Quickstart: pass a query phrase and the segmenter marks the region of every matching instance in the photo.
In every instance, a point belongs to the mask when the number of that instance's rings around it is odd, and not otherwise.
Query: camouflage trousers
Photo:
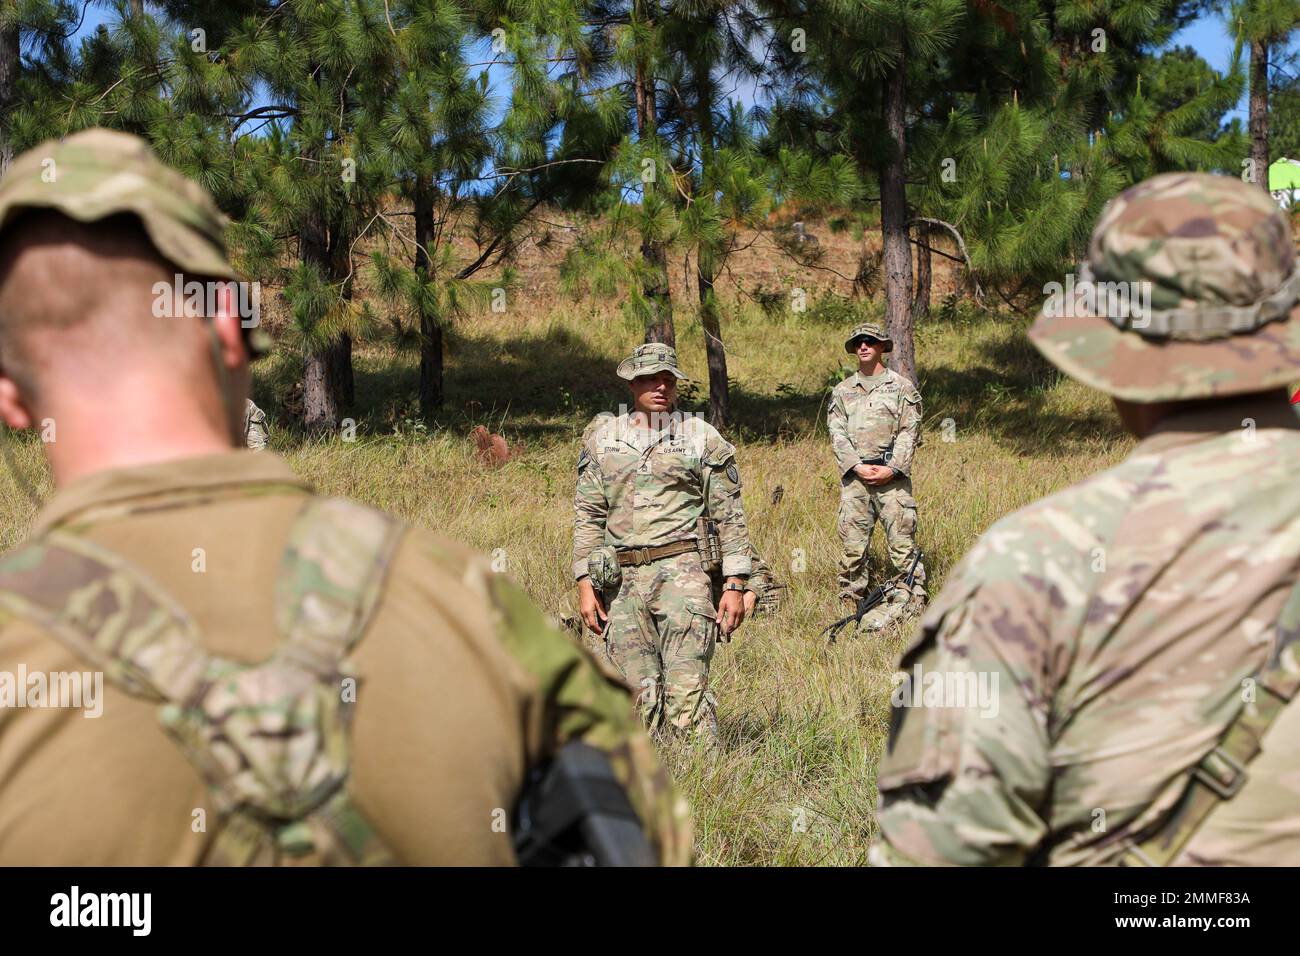
[[[668,727],[716,738],[716,703],[708,688],[709,667],[716,641],[716,613],[710,597],[710,580],[694,551],[635,567],[624,567],[618,592],[607,603],[609,622],[604,635],[607,655],[635,690],[637,708],[651,734]]]
[[[842,482],[838,527],[843,546],[838,578],[839,595],[860,599],[869,590],[867,560],[870,539],[877,520],[883,525],[893,575],[906,573],[915,544],[917,524],[917,509],[909,478],[896,478],[885,485],[871,486],[850,473]],[[914,580],[918,593],[924,594],[925,569],[922,563],[917,566]]]

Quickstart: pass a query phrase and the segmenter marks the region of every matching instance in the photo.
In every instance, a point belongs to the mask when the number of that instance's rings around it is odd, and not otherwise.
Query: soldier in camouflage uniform
[[[1300,378],[1300,278],[1287,221],[1266,193],[1228,176],[1165,174],[1134,186],[1113,200],[1099,219],[1074,294],[1052,296],[1029,333],[1038,350],[1067,374],[1112,396],[1122,423],[1141,439],[1126,461],[994,523],[954,571],[902,657],[887,752],[878,771],[880,837],[870,854],[876,863],[984,865],[1163,865],[1296,864],[1300,857],[1300,709],[1289,703],[1300,683],[1295,643],[1300,635],[1300,428],[1285,387]]]
[[[920,440],[921,398],[912,382],[883,365],[882,355],[892,350],[892,342],[879,326],[867,323],[854,328],[845,343],[845,350],[858,358],[859,370],[833,388],[827,419],[832,446],[841,477],[841,494],[838,527],[843,546],[838,579],[839,595],[847,611],[851,611],[868,590],[868,551],[871,535],[877,520],[884,526],[890,563],[896,577],[907,573],[916,544],[917,510],[910,478],[914,453]],[[916,567],[910,593],[904,597],[919,605],[925,599],[923,562]]]
[[[677,379],[682,377],[673,348],[657,343],[640,346],[618,367],[618,375],[630,383],[635,409],[617,416],[601,415],[587,430],[578,462],[573,558],[581,615],[591,630],[604,633],[607,654],[637,692],[637,702],[647,728],[698,732],[716,741],[716,705],[707,681],[716,638],[725,641],[745,617],[743,594],[752,567],[734,448],[700,417],[675,412]],[[727,580],[716,609],[697,534],[701,517],[716,519],[721,547],[721,574]],[[591,571],[593,559],[601,573],[593,583]]]
[[[238,453],[250,357],[266,347],[224,297],[211,315],[156,316],[152,288],[179,273],[195,281],[238,280],[223,247],[223,218],[204,190],[159,162],[143,141],[119,132],[91,130],[40,145],[14,161],[0,186],[0,418],[15,429],[50,418],[59,422],[59,441],[45,444],[56,488],[23,546],[0,557],[0,864],[84,865],[291,864],[510,864],[516,860],[512,829],[530,775],[564,753],[603,759],[664,863],[690,860],[690,820],[654,757],[622,682],[546,622],[521,591],[470,551],[356,502],[317,495],[275,455]],[[78,675],[100,672],[103,696],[60,698],[82,709],[14,704],[11,674]]]
[[[246,447],[251,450],[261,450],[266,448],[269,440],[269,428],[266,413],[250,399],[246,399],[244,422],[244,436]]]

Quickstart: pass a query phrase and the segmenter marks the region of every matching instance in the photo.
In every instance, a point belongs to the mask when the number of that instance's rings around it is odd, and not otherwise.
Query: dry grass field
[[[890,676],[905,635],[896,631],[824,647],[817,634],[835,615],[837,475],[823,420],[829,388],[852,369],[841,343],[853,317],[841,309],[820,308],[816,296],[809,311],[767,313],[743,298],[731,301],[724,322],[736,420],[727,437],[736,443],[750,528],[759,548],[789,587],[787,604],[777,616],[749,621],[714,658],[724,748],[714,760],[684,746],[663,754],[695,810],[699,862],[704,864],[861,865],[874,832],[875,768],[886,730]],[[525,272],[524,293],[506,312],[464,316],[448,331],[447,404],[436,425],[428,426],[416,414],[417,358],[380,344],[359,344],[356,353],[356,440],[307,438],[285,423],[284,400],[300,368],[293,356],[278,355],[257,371],[254,395],[276,424],[271,446],[322,491],[354,496],[505,559],[507,572],[556,617],[570,608],[569,552],[577,440],[590,417],[627,399],[613,368],[641,335],[612,302],[568,301]],[[985,528],[1007,512],[1118,461],[1129,447],[1103,397],[1056,375],[1026,342],[1026,319],[938,304],[916,335],[925,431],[914,474],[923,546],[936,594],[947,572]],[[693,383],[683,391],[686,408],[701,408],[707,392],[703,336],[690,304],[677,300],[679,355]],[[0,478],[5,546],[24,535],[33,508],[11,479]],[[467,435],[479,423],[508,439],[513,459],[499,469],[484,470]],[[34,436],[15,441],[14,454],[42,497],[50,490]],[[879,534],[873,546],[874,569],[885,567]]]

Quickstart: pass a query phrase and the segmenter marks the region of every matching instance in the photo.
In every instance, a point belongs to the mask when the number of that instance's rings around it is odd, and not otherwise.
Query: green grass
[[[775,618],[751,620],[715,657],[714,679],[725,747],[712,761],[689,748],[666,748],[664,756],[695,810],[698,857],[703,864],[861,864],[874,832],[875,768],[887,728],[890,675],[906,635],[895,630],[874,638],[845,640],[828,650],[816,635],[835,615],[837,476],[823,421],[828,387],[851,370],[840,325],[817,321],[813,313],[769,316],[747,307],[725,320],[735,422],[726,435],[737,444],[750,528],[757,545],[789,587],[787,604]],[[284,426],[273,430],[272,446],[319,489],[371,502],[416,523],[505,557],[507,571],[553,616],[571,611],[573,591],[568,569],[577,439],[591,416],[626,399],[613,367],[641,336],[612,306],[555,305],[549,314],[467,316],[448,336],[447,404],[438,422],[426,427],[415,412],[416,358],[379,345],[360,346],[356,352],[357,440],[309,439]],[[1003,514],[1118,461],[1129,448],[1104,397],[1057,376],[1025,340],[1023,319],[940,308],[916,337],[926,429],[913,476],[933,593],[976,536]],[[678,345],[684,368],[697,384],[685,394],[698,403],[707,393],[703,337],[697,321],[678,310]],[[299,363],[282,355],[257,372],[255,397],[276,423]],[[506,436],[516,459],[488,472],[476,462],[467,432],[478,423]],[[8,480],[0,497],[7,546],[23,535],[33,508]],[[42,495],[50,493],[37,442],[26,437],[14,442],[15,455]],[[873,545],[873,570],[886,567],[879,534]]]

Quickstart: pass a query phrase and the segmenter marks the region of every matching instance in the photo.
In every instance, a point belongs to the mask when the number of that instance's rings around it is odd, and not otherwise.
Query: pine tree
[[[1270,59],[1274,52],[1285,46],[1300,21],[1300,3],[1295,0],[1238,0],[1228,8],[1239,51],[1243,46],[1249,49],[1249,99],[1248,116],[1249,156],[1251,179],[1268,192],[1268,169],[1270,164],[1269,121]]]

